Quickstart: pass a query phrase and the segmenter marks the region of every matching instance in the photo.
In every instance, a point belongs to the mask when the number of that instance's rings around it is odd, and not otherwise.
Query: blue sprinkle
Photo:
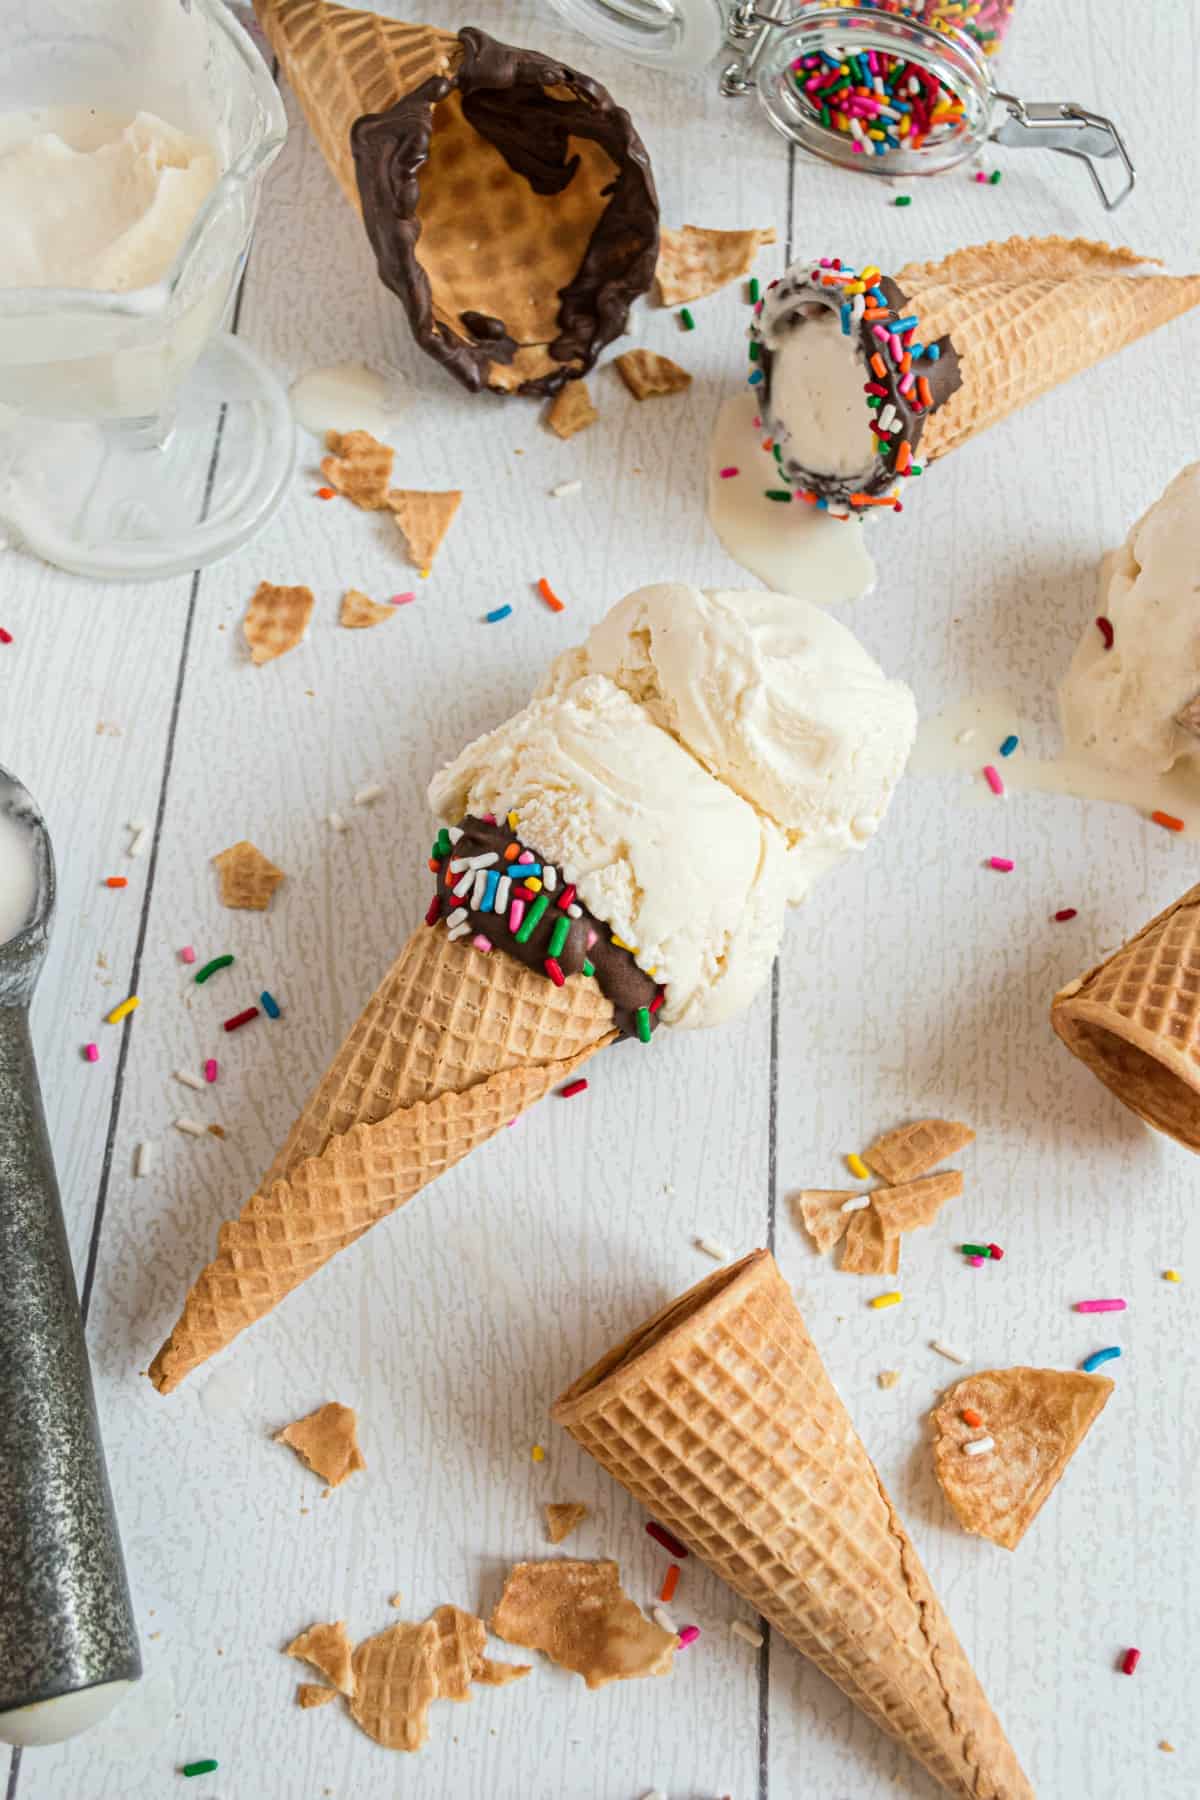
[[[850,335],[851,307],[850,302],[846,301],[841,304],[840,311],[842,335]]]
[[[271,1020],[280,1018],[281,1010],[278,1003],[268,991],[264,990],[259,997],[263,1009]]]
[[[478,910],[482,912],[489,912],[494,910],[494,899],[500,876],[500,871],[494,868],[487,870],[485,888],[481,905]]]
[[[908,347],[914,361],[918,360],[922,355],[925,347],[919,343],[915,341]]]
[[[1003,757],[1007,757],[1011,755],[1018,746],[1019,740],[1018,736],[1014,734],[1009,734],[1001,744],[999,753]]]
[[[540,876],[542,871],[542,865],[535,863],[519,863],[515,861],[506,866],[505,872],[518,875],[523,879],[528,876]]]
[[[822,497],[817,499],[816,504],[818,510],[827,510],[829,503],[827,498]]]
[[[869,292],[870,297],[875,304],[881,307],[887,307],[888,303],[882,290],[878,287],[873,287]]]
[[[487,622],[491,623],[500,621],[512,614],[513,608],[511,604],[506,604],[489,612],[485,616]]]
[[[936,344],[930,344],[925,351],[925,355],[928,360],[935,362],[939,360],[941,355],[940,347]]]
[[[1095,1352],[1084,1361],[1081,1366],[1083,1372],[1091,1373],[1108,1362],[1121,1357],[1122,1351],[1120,1347],[1113,1346]]]
[[[750,374],[748,378],[749,385],[754,386],[762,382],[764,377],[762,369],[754,369]]]
[[[915,329],[919,322],[917,317],[913,315],[896,321],[890,328],[895,334],[899,335],[910,329]]]

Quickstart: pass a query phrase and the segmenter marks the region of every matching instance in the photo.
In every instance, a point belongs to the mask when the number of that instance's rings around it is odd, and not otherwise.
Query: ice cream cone
[[[1032,1800],[1032,1792],[929,1583],[907,1535],[813,1345],[771,1255],[761,1250],[709,1278],[639,1328],[568,1389],[554,1407],[554,1417],[649,1510],[846,1693],[863,1712],[910,1751],[951,1794],[970,1800]]]
[[[1200,1151],[1200,888],[1191,889],[1101,965],[1066,986],[1054,999],[1050,1021],[1063,1042],[1134,1113],[1194,1151]]]
[[[502,45],[471,28],[457,35],[315,0],[255,0],[258,16],[332,171],[365,222],[384,282],[403,300],[417,342],[471,389],[549,394],[591,367],[599,350],[624,329],[629,302],[651,285],[657,254],[657,203],[647,155],[627,116],[597,82],[545,57]]]
[[[180,1318],[150,1368],[151,1381],[164,1394],[276,1305],[331,1258],[569,1076],[580,1063],[614,1036],[611,1005],[593,981],[574,976],[560,988],[503,953],[483,954],[440,930],[421,928],[408,942],[310,1099],[263,1182],[237,1218],[220,1226],[217,1255],[193,1284]]]
[[[918,317],[921,342],[931,343],[948,333],[959,356],[962,386],[928,416],[920,444],[921,461],[940,457],[1034,399],[1200,303],[1200,275],[1176,276],[1135,272],[1146,260],[1130,250],[1081,240],[1016,238],[955,251],[939,263],[906,266],[894,278]]]

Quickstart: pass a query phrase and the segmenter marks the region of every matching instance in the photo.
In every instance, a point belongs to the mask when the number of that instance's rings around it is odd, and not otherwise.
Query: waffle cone
[[[1200,303],[1200,275],[1176,276],[1133,272],[1146,262],[1131,250],[1081,240],[1017,238],[956,251],[937,264],[907,265],[894,277],[919,317],[921,341],[930,343],[948,333],[960,357],[962,387],[929,416],[921,439],[922,461],[942,456],[1043,394]]]
[[[966,1800],[1032,1800],[1032,1791],[935,1596],[903,1525],[828,1376],[772,1257],[761,1250],[708,1278],[623,1341],[558,1399],[553,1416],[655,1516],[846,1693],[865,1714],[908,1749],[950,1793]]]
[[[1134,1113],[1194,1151],[1200,1151],[1200,888],[1191,889],[1103,963],[1067,986],[1054,998],[1050,1020],[1062,1041]]]
[[[192,1285],[179,1320],[149,1369],[153,1384],[164,1394],[268,1312],[325,1263],[557,1085],[614,1035],[611,1006],[594,981],[572,976],[562,989],[498,951],[485,955],[424,926],[408,942],[320,1082],[262,1183],[237,1218],[220,1226],[217,1254]]]
[[[403,301],[418,343],[471,389],[549,394],[591,367],[600,348],[624,329],[629,301],[650,287],[657,253],[657,203],[647,155],[629,120],[598,83],[535,53],[508,49],[470,28],[458,35],[316,0],[255,0],[256,13],[345,197],[362,214],[384,281]],[[505,130],[524,115],[527,142]]]

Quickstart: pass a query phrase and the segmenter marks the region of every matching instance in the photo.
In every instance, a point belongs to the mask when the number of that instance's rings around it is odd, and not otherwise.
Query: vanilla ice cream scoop
[[[1103,560],[1097,610],[1112,628],[1112,648],[1094,621],[1087,624],[1058,694],[1068,754],[1119,774],[1162,774],[1184,758],[1200,761],[1200,465],[1199,461],[1182,470],[1130,531],[1124,544]]]
[[[559,657],[528,707],[462,752],[430,785],[430,803],[443,820],[518,816],[522,841],[534,845],[665,990],[662,1021],[690,1026],[719,1023],[747,1005],[766,979],[780,940],[787,904],[801,898],[817,875],[870,838],[885,812],[915,735],[916,711],[907,687],[887,679],[844,626],[802,600],[763,592],[703,592],[679,583],[639,589],[614,608],[583,645]]]

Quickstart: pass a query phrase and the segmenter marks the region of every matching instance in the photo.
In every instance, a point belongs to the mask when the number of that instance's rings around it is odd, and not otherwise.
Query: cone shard
[[[938,263],[907,265],[894,277],[919,317],[921,341],[930,343],[948,333],[959,356],[962,387],[928,416],[921,442],[922,461],[944,455],[1039,396],[1200,303],[1200,275],[1174,276],[1138,271],[1147,260],[1126,248],[1052,236],[1044,239],[1015,239],[957,250]]]
[[[669,1529],[846,1693],[870,1719],[905,1745],[950,1794],[966,1800],[1032,1800],[1033,1793],[939,1604],[900,1519],[827,1374],[773,1259],[761,1250],[708,1278],[633,1333],[569,1388],[554,1406],[555,1419]]]
[[[613,1038],[612,1007],[593,981],[573,976],[560,988],[501,953],[483,954],[424,926],[412,936],[319,1084],[259,1188],[236,1219],[220,1226],[216,1256],[195,1280],[179,1320],[149,1369],[154,1386],[165,1393],[305,1281],[335,1255],[565,1079],[595,1050]]]

